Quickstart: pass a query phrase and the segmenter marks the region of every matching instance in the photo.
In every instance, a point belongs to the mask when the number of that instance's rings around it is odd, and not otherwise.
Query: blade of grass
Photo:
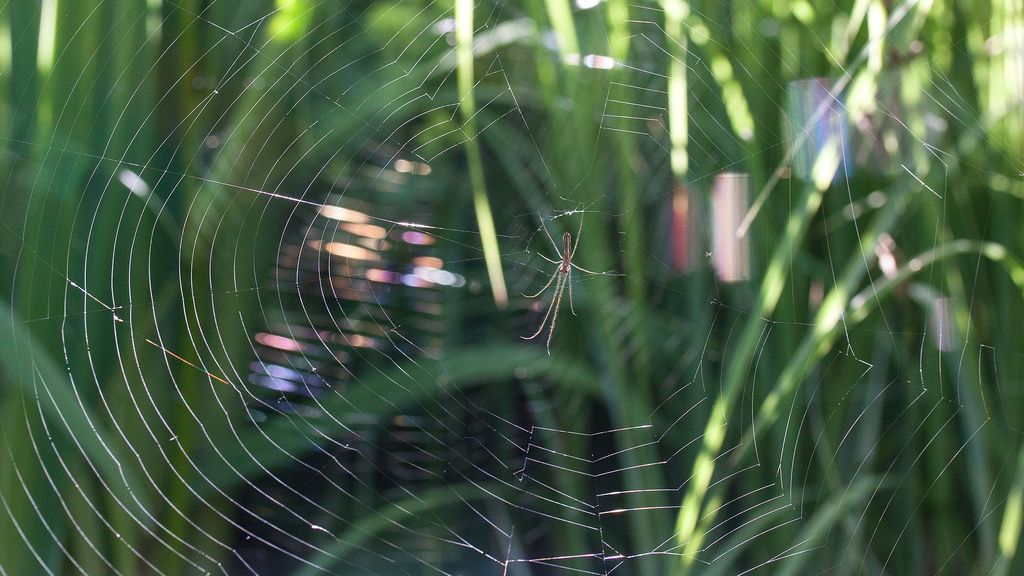
[[[698,522],[715,470],[715,459],[725,440],[724,424],[741,390],[763,328],[761,318],[770,317],[782,293],[786,280],[787,268],[796,247],[805,233],[812,217],[819,209],[824,193],[817,187],[809,183],[804,186],[804,194],[792,212],[765,273],[756,307],[740,338],[725,375],[721,394],[716,400],[704,432],[701,451],[695,460],[693,477],[687,490],[677,522],[677,542],[685,548],[680,561],[684,574],[690,570],[703,541],[703,534],[698,532]]]
[[[508,306],[508,295],[501,263],[501,257],[490,202],[488,198],[485,175],[476,127],[475,79],[473,43],[474,31],[474,0],[456,0],[456,28],[457,80],[459,96],[459,108],[463,123],[467,160],[469,167],[473,198],[483,251],[495,305],[501,310]]]
[[[564,62],[568,57],[580,55],[580,48],[571,6],[569,0],[545,0],[547,16],[556,34],[558,41],[558,49],[562,56]]]
[[[1017,556],[1021,530],[1024,525],[1024,446],[1018,450],[1018,462],[1016,474],[1004,510],[1001,525],[998,536],[998,543],[999,553],[991,572],[992,576],[1004,576],[1009,573]]]
[[[689,15],[689,5],[683,0],[664,0],[662,4],[665,12],[665,36],[670,58],[668,74],[668,97],[669,133],[671,148],[670,154],[672,174],[678,183],[683,184],[689,168],[689,158],[687,153],[689,112],[688,105],[687,67],[686,63],[687,51],[687,37],[683,30],[685,21]]]
[[[37,96],[38,87],[37,60],[38,38],[40,18],[40,8],[37,2],[14,2],[5,4],[1,10],[7,16],[12,52],[10,78],[5,79],[6,99],[11,112],[10,136],[12,141],[5,143],[5,147],[23,148],[30,141],[36,128]]]

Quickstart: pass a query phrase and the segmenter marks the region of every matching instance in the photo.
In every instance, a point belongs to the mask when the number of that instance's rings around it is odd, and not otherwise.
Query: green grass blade
[[[495,304],[500,310],[508,306],[508,293],[501,264],[501,258],[491,206],[488,198],[486,181],[478,135],[476,130],[475,79],[473,42],[474,34],[474,2],[470,0],[456,0],[456,28],[457,78],[459,98],[459,108],[462,119],[470,181],[473,191],[473,200],[487,269]]]

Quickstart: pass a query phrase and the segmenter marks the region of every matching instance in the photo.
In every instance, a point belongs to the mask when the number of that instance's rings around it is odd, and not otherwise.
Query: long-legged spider
[[[573,315],[577,316],[574,309],[571,273],[573,268],[589,274],[599,274],[576,265],[572,260],[579,243],[582,231],[583,220],[581,217],[575,243],[572,242],[572,236],[568,231],[563,234],[563,249],[559,253],[559,247],[548,231],[546,226],[542,226],[556,253],[560,254],[561,260],[556,260],[540,255],[545,260],[553,264],[557,264],[558,268],[541,290],[532,295],[523,295],[527,298],[537,298],[555,283],[555,295],[553,301],[548,307],[540,326],[532,335],[520,337],[527,340],[533,339],[541,334],[550,319],[550,323],[546,345],[548,355],[550,355],[550,346],[553,336],[558,313],[564,292],[568,284],[570,307]]]

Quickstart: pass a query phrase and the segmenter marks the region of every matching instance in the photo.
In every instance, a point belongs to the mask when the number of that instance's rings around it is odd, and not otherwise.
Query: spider
[[[541,290],[532,295],[522,294],[527,298],[537,298],[555,283],[555,295],[553,301],[548,307],[541,324],[531,336],[521,336],[522,339],[528,340],[533,339],[540,335],[551,319],[546,344],[547,352],[550,356],[550,346],[553,336],[558,313],[565,289],[568,284],[570,307],[573,315],[577,316],[574,309],[571,274],[573,268],[589,274],[598,274],[577,265],[571,261],[579,244],[583,221],[581,217],[575,243],[573,243],[571,233],[565,232],[562,237],[564,247],[560,253],[561,259],[557,261],[540,254],[540,256],[545,260],[553,264],[558,264],[558,268]],[[544,232],[551,242],[557,254],[559,252],[559,247],[544,225]]]

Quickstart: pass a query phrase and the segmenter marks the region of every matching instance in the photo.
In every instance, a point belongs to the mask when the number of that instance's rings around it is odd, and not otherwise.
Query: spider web
[[[995,295],[1018,272],[995,200],[963,222],[967,193],[984,187],[1019,195],[1020,169],[1011,129],[1020,118],[1020,48],[1010,31],[994,33],[1016,100],[982,128],[962,80],[945,72],[969,48],[942,46],[933,36],[953,10],[914,2],[795,6],[793,17],[766,6],[720,3],[679,14],[680,3],[499,3],[473,5],[471,95],[459,78],[462,8],[445,3],[211,2],[98,3],[64,15],[65,3],[49,0],[33,13],[6,4],[7,176],[2,211],[9,279],[3,331],[5,359],[3,534],[31,569],[48,573],[395,574],[929,573],[1010,570],[1021,487],[1014,368],[1023,356],[1008,336],[1019,297]],[[17,123],[37,93],[15,90],[26,27],[37,29],[41,129],[26,131]],[[557,297],[553,289],[527,299],[557,273],[565,231],[579,244],[571,283],[574,305],[552,310],[549,327],[530,342]],[[832,60],[806,64],[779,39],[796,33]],[[813,23],[823,17],[851,31],[826,38]],[[927,531],[945,515],[956,517],[964,530]],[[480,210],[482,190],[496,233],[488,233]]]

